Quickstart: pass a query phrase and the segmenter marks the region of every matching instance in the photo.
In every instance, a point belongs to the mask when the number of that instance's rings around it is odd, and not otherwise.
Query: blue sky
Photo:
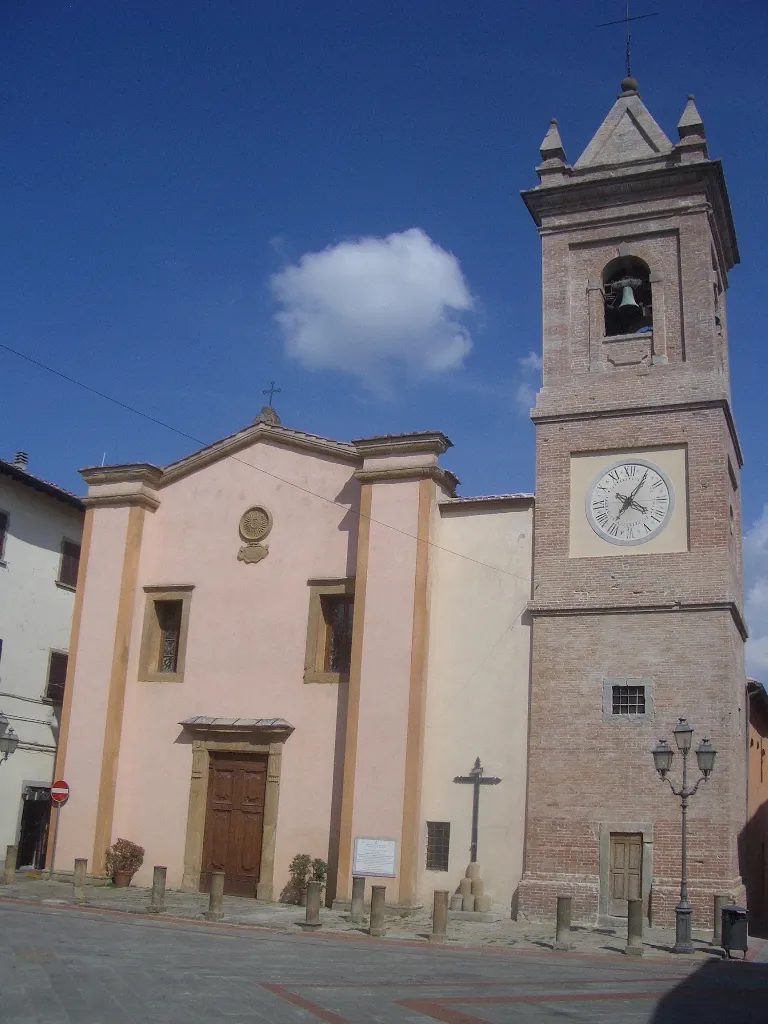
[[[0,74],[4,98],[1,172],[5,243],[0,254],[0,302],[4,342],[207,443],[253,419],[272,378],[283,388],[275,402],[284,424],[339,438],[426,428],[442,428],[457,446],[443,461],[462,478],[462,494],[533,489],[533,430],[521,408],[537,377],[531,353],[540,351],[540,240],[517,192],[534,184],[539,145],[551,116],[557,116],[569,159],[575,160],[611,106],[623,74],[623,29],[595,27],[624,13],[621,0],[475,0],[255,2],[243,0],[8,0],[0,6]],[[695,93],[713,155],[723,158],[743,262],[731,274],[729,320],[735,412],[747,463],[743,487],[746,524],[758,520],[768,496],[768,473],[763,439],[766,197],[768,150],[764,106],[768,6],[761,0],[634,0],[635,14],[660,9],[661,16],[635,22],[633,67],[645,103],[671,138],[688,93]],[[25,448],[32,471],[80,491],[77,467],[102,461],[171,461],[196,445],[0,351],[2,457]],[[367,265],[398,289],[397,246],[424,269],[426,284],[403,314],[404,349],[395,351],[390,336],[379,338],[350,374],[336,368],[344,359],[344,322],[331,316],[313,354],[298,341],[288,350],[275,314],[302,289],[304,306],[353,252],[343,246],[368,238]],[[768,571],[768,517],[759,551]],[[305,257],[337,246],[331,262]],[[387,302],[361,288],[359,301]]]

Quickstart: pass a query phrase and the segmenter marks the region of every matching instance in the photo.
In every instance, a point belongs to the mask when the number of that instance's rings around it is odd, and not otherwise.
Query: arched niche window
[[[606,266],[603,272],[603,281],[605,301],[605,335],[610,336],[646,332],[652,329],[653,318],[650,270],[644,261],[636,257],[627,256],[615,259]]]

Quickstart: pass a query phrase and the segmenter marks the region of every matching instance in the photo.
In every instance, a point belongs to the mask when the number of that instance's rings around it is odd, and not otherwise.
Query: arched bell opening
[[[652,297],[649,266],[637,257],[628,256],[618,258],[610,262],[603,271],[603,285],[605,301],[605,336],[611,336],[651,331],[653,322]]]

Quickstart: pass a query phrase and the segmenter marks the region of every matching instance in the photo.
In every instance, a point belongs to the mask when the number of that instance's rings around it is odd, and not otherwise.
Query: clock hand
[[[648,474],[647,468],[640,481],[628,497],[623,498],[623,505],[616,518],[619,519],[623,514],[633,503],[635,497],[642,486]],[[617,497],[621,497],[618,494]]]
[[[623,502],[624,502],[626,507],[632,507],[643,513],[647,513],[647,508],[641,505],[632,499],[631,496],[627,497],[617,492],[616,497]]]
[[[642,486],[648,474],[648,470],[646,469],[645,473],[638,484],[631,493],[629,497],[629,501],[632,502]]]

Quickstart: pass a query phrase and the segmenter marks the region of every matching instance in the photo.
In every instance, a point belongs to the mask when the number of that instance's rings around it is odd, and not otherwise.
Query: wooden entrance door
[[[208,891],[210,886],[210,871],[222,869],[225,873],[224,892],[228,894],[255,896],[260,870],[267,763],[266,755],[243,755],[212,752],[210,758],[207,804],[200,891]]]
[[[628,912],[627,899],[642,898],[642,834],[610,833],[610,888],[609,915],[626,917]]]

